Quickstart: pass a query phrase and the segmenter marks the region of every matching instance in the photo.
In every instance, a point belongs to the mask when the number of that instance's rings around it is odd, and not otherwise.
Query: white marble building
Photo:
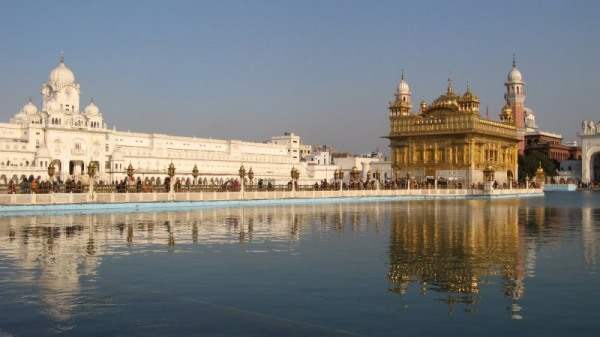
[[[600,182],[600,122],[590,121],[582,121],[582,128],[580,136],[582,143],[582,182],[586,183],[595,182]]]
[[[74,74],[61,57],[59,64],[50,72],[48,80],[41,86],[42,103],[40,109],[31,100],[7,123],[0,123],[0,185],[11,179],[29,176],[48,178],[47,168],[52,161],[55,165],[58,174],[63,180],[70,176],[78,177],[86,174],[88,164],[94,161],[98,170],[97,179],[107,182],[124,178],[129,163],[135,168],[135,175],[149,180],[158,178],[165,180],[168,165],[172,162],[176,168],[176,177],[190,177],[193,167],[197,164],[201,180],[221,182],[231,178],[237,178],[239,166],[243,163],[247,170],[252,168],[256,180],[260,178],[279,184],[285,184],[289,181],[290,171],[293,167],[299,168],[301,183],[313,183],[313,169],[309,169],[306,163],[301,163],[297,153],[290,152],[288,146],[274,142],[267,143],[174,136],[152,133],[123,132],[108,128],[101,110],[93,100],[80,110],[80,86]]]

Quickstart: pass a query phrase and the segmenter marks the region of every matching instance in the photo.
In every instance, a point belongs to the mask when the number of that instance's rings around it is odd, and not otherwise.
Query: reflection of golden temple
[[[402,294],[407,293],[413,284],[418,287],[420,292],[434,291],[447,294],[446,302],[450,304],[458,302],[469,304],[475,303],[482,284],[490,277],[500,277],[503,281],[505,295],[514,300],[520,299],[524,291],[525,265],[526,251],[518,222],[519,201],[508,201],[494,202],[493,207],[489,206],[489,201],[473,200],[465,202],[406,203],[406,212],[395,212],[391,226],[389,277],[393,291]]]

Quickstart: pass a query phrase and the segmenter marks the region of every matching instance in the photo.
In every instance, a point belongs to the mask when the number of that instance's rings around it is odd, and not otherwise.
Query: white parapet
[[[55,206],[51,209],[59,209],[58,205],[69,205],[69,208],[75,208],[79,205],[106,205],[131,204],[162,204],[169,203],[174,204],[183,202],[190,203],[230,202],[260,200],[311,199],[350,198],[382,198],[386,200],[425,200],[432,199],[503,198],[515,198],[539,196],[544,196],[543,189],[498,189],[494,190],[460,189],[399,189],[397,190],[352,190],[304,191],[250,191],[242,193],[236,192],[212,192],[148,193],[95,193],[93,198],[87,193],[74,194],[70,193],[36,194],[0,194],[0,213],[4,212],[43,206]]]

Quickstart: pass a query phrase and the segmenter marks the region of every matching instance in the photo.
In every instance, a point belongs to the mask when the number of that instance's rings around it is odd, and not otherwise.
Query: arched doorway
[[[597,152],[591,156],[590,165],[590,175],[591,181],[596,183],[600,182],[600,152]]]

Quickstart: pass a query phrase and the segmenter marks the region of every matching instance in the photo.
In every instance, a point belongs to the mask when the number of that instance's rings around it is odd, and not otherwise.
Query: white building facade
[[[582,159],[582,183],[596,183],[600,182],[600,121],[597,122],[588,120],[582,122],[582,128],[580,136],[581,137],[582,149],[581,155]]]
[[[50,73],[48,80],[41,86],[42,102],[40,109],[31,100],[7,123],[0,123],[0,185],[12,179],[20,179],[24,176],[48,178],[47,168],[53,162],[57,172],[55,176],[64,180],[71,177],[76,179],[86,174],[89,163],[97,164],[97,179],[107,183],[123,179],[126,175],[126,169],[131,164],[135,170],[135,176],[149,181],[164,180],[170,162],[176,166],[176,178],[190,177],[194,166],[198,167],[201,181],[207,183],[221,183],[231,178],[236,179],[241,163],[248,170],[252,168],[255,180],[262,179],[278,184],[286,184],[290,179],[290,171],[294,166],[300,170],[302,183],[311,183],[306,163],[300,163],[299,152],[290,152],[290,145],[277,142],[267,143],[174,136],[152,133],[123,132],[108,128],[100,109],[93,100],[81,111],[80,106],[80,87],[73,72],[68,68],[62,57],[59,63]],[[293,139],[300,145],[300,138],[294,135]]]

